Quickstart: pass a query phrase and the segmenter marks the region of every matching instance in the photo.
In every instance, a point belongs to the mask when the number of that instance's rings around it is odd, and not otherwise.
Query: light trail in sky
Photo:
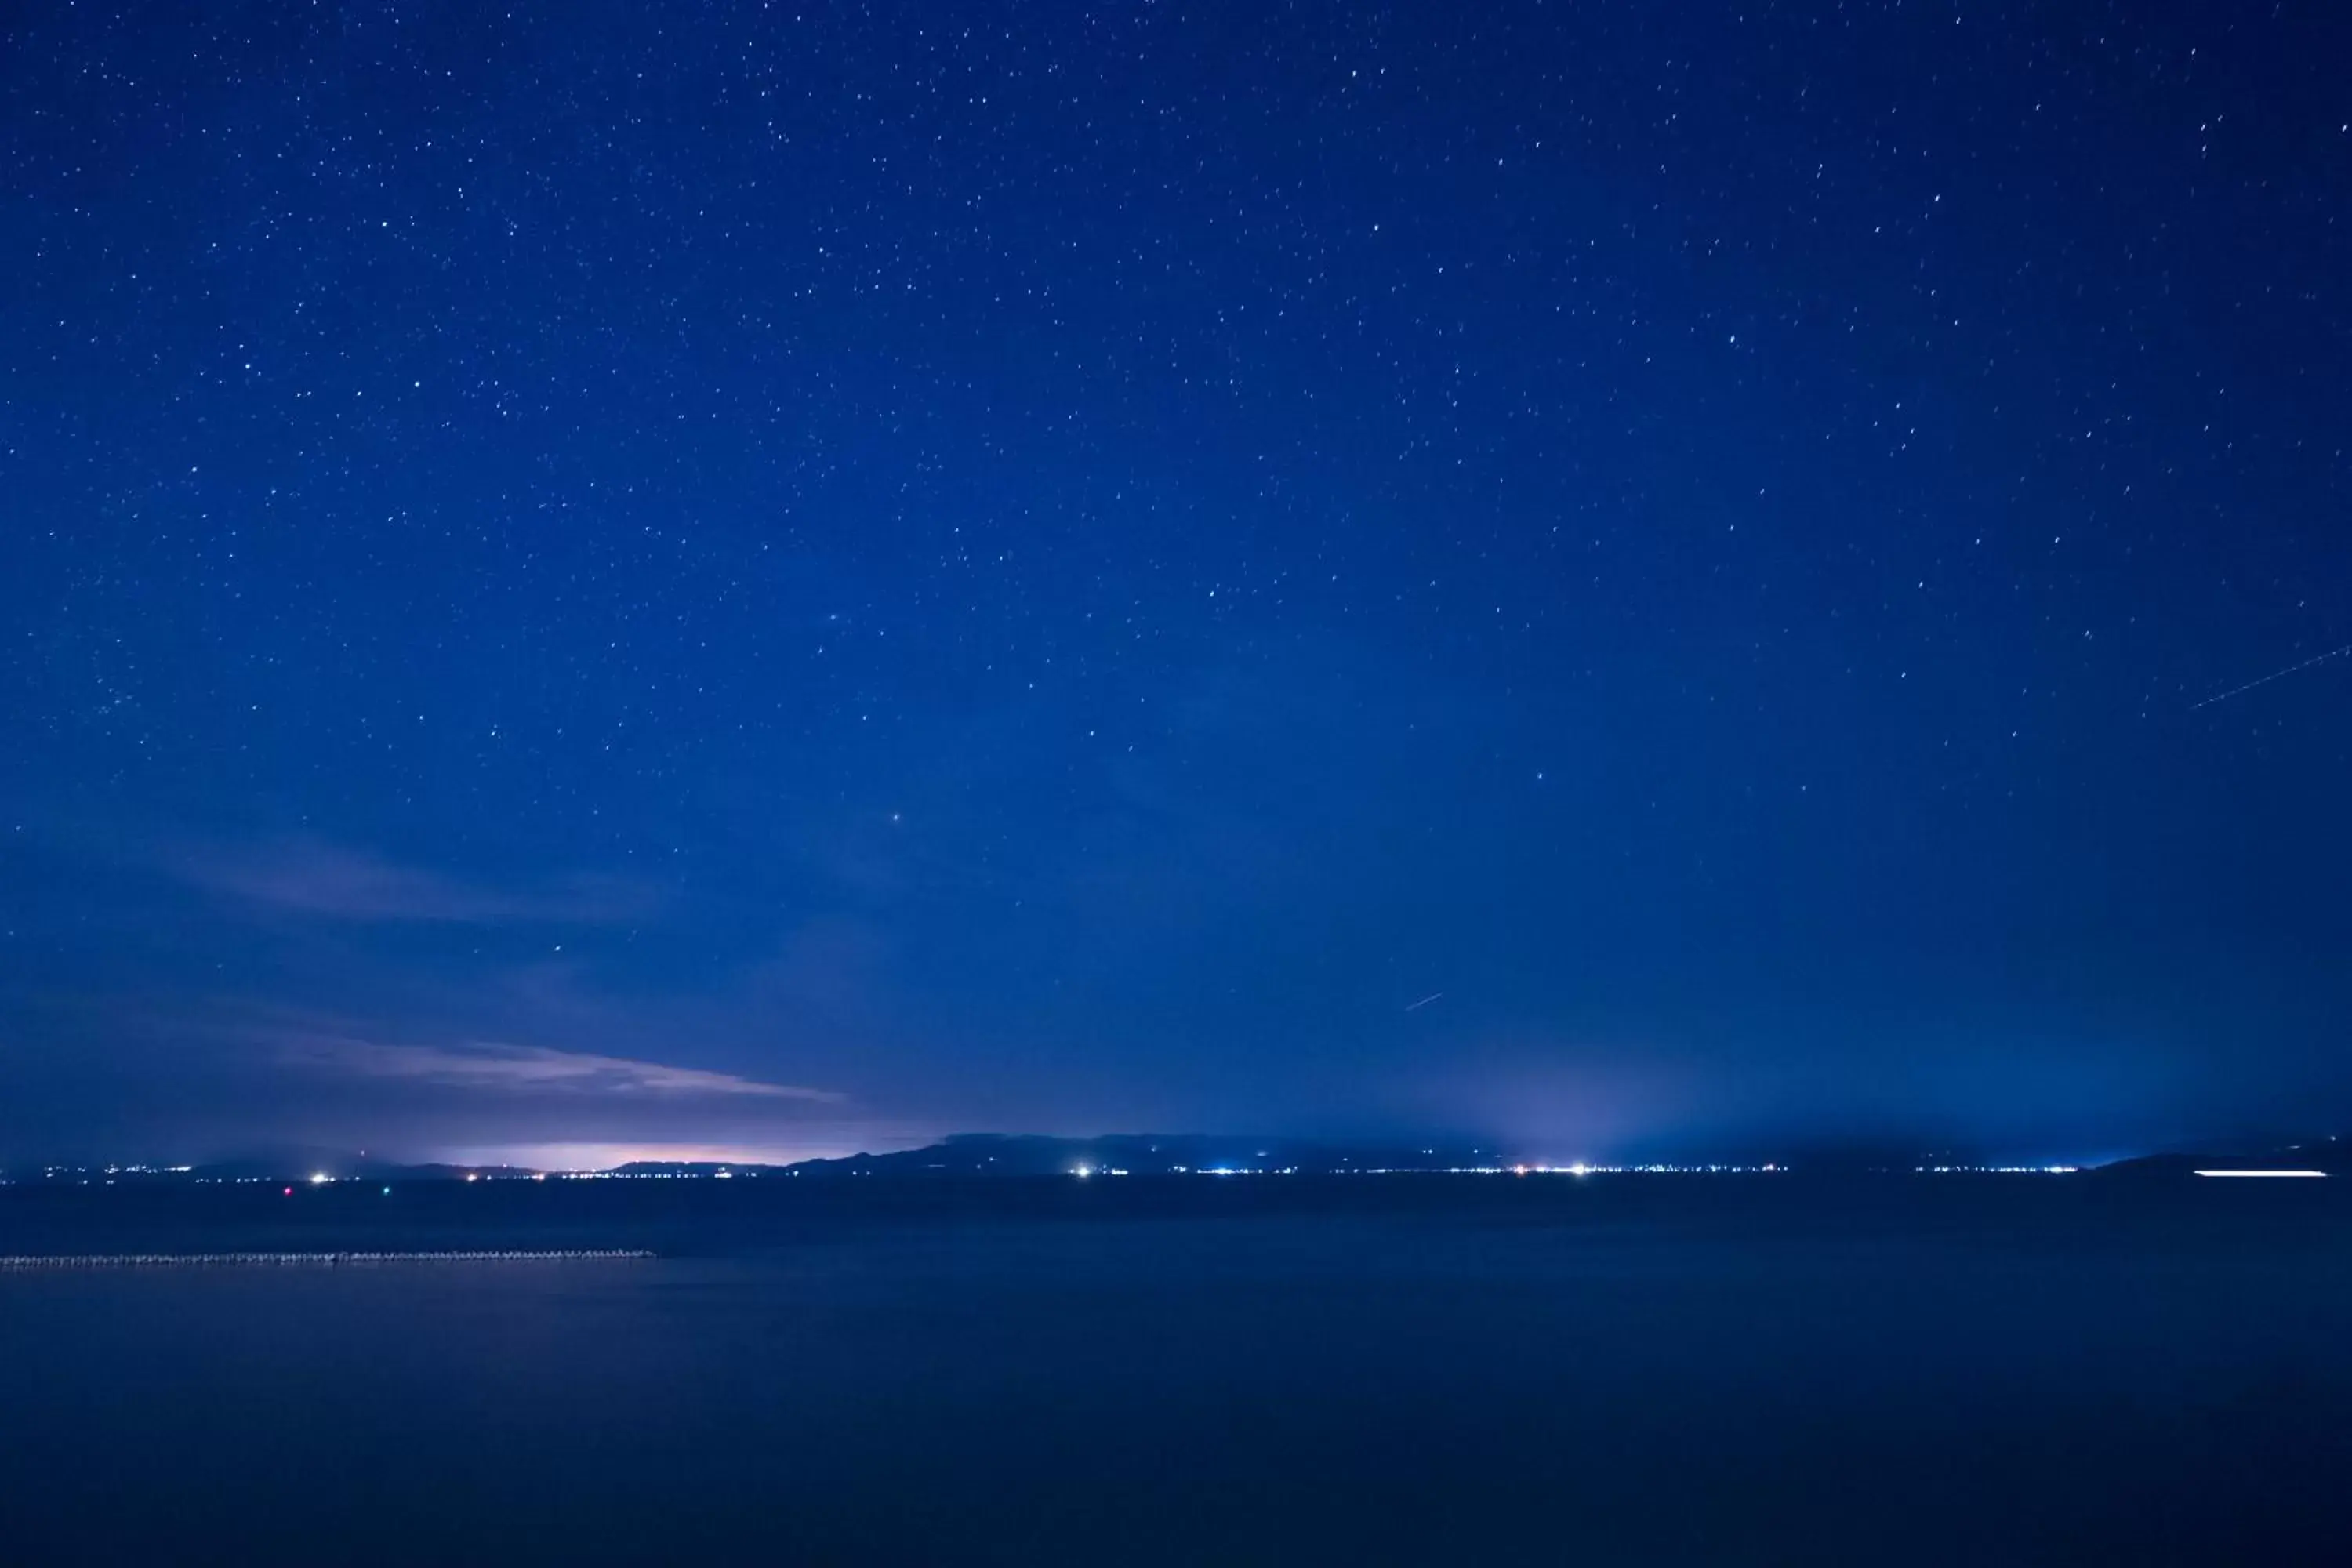
[[[2347,644],[2206,699],[2191,705],[2189,710],[2193,711],[2228,700],[2287,676],[2352,652],[2352,644]]]

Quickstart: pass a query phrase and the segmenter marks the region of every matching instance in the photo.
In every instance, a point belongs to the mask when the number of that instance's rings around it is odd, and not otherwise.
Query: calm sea
[[[2352,1183],[2107,1185],[2082,1178],[1807,1183],[1795,1178],[1257,1178],[801,1190],[777,1181],[173,1191],[0,1189],[0,1253],[249,1247],[652,1247],[653,1261],[0,1276],[0,1563],[599,1563],[2260,1564],[2352,1563]]]

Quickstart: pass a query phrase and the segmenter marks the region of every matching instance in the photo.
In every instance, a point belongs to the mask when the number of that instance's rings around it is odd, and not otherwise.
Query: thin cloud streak
[[[541,890],[516,891],[483,886],[316,839],[298,838],[233,849],[206,849],[183,855],[170,864],[176,875],[197,887],[260,908],[357,922],[416,922],[490,925],[512,922],[609,924],[640,919],[651,912],[656,901],[648,889],[618,879],[579,876]]]
[[[455,1089],[524,1093],[538,1091],[617,1098],[636,1097],[666,1099],[752,1098],[839,1105],[848,1097],[835,1091],[762,1081],[731,1074],[618,1057],[497,1043],[472,1043],[460,1047],[387,1044],[346,1037],[313,1036],[281,1043],[280,1060],[289,1064],[377,1079],[398,1079]]]

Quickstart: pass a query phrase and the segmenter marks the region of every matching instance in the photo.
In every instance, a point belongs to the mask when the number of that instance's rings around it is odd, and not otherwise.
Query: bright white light
[[[310,1179],[312,1185],[324,1184],[331,1179],[330,1175],[324,1173],[315,1173]]]
[[[1568,1166],[1569,1171],[1572,1175],[1580,1176],[1588,1174],[1591,1169],[1586,1163],[1580,1162]]]
[[[2316,1170],[2283,1169],[2279,1170],[2217,1169],[2195,1171],[2195,1174],[2201,1177],[2277,1178],[2323,1178],[2328,1173]]]
[[[1093,1173],[1091,1167],[1085,1165],[1076,1167],[1073,1173],[1076,1176],[1083,1179],[1090,1176]]]

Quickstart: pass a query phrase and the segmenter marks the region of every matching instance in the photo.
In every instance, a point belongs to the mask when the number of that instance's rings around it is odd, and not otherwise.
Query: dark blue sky
[[[1462,1130],[1560,1158],[1741,1140],[1886,1132],[2068,1155],[2352,1109],[2352,655],[2200,708],[2212,695],[2352,642],[2352,38],[2336,5],[64,5],[34,0],[0,35],[0,1152],[185,1155],[284,1138],[431,1151],[879,1146],[950,1129]]]

